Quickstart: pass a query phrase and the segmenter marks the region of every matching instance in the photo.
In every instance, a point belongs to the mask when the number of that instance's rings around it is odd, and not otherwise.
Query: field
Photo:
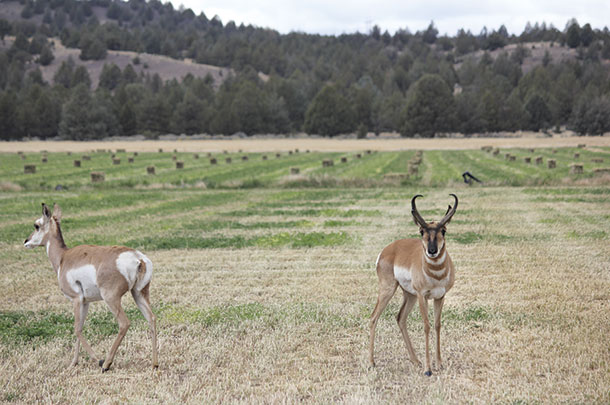
[[[276,159],[275,153],[251,152],[214,153],[219,163],[213,166],[203,150],[198,159],[184,151],[175,153],[186,168],[176,170],[172,152],[142,152],[127,164],[134,151],[117,153],[122,163],[113,166],[108,152],[93,153],[80,169],[71,164],[84,153],[49,152],[44,164],[41,153],[27,152],[24,161],[16,153],[2,154],[0,208],[0,401],[20,403],[178,403],[240,402],[455,403],[608,403],[610,374],[610,272],[610,188],[606,177],[591,174],[594,168],[610,166],[610,149],[601,147],[575,148],[502,150],[498,156],[478,150],[424,150],[417,174],[394,183],[383,175],[405,172],[416,151],[374,152],[355,158],[356,152],[284,152]],[[128,295],[123,301],[132,324],[109,373],[104,373],[82,353],[80,366],[69,368],[73,343],[71,306],[58,289],[56,277],[42,248],[33,251],[22,248],[43,203],[59,203],[63,210],[62,228],[68,246],[83,244],[124,244],[143,250],[156,266],[150,295],[158,318],[160,370],[150,370],[150,345],[146,323]],[[427,377],[409,362],[395,319],[400,301],[398,295],[392,301],[377,327],[376,368],[367,366],[368,321],[377,297],[377,279],[373,266],[378,253],[389,241],[418,235],[407,204],[414,193],[424,194],[419,210],[428,221],[443,216],[452,191],[460,197],[459,209],[448,227],[447,244],[457,268],[456,284],[447,296],[443,317],[443,352],[445,368]],[[103,302],[92,305],[84,333],[98,353],[107,352],[118,329]],[[424,355],[423,325],[416,310],[407,323],[419,359]],[[482,178],[484,185],[467,186],[460,178],[465,169]],[[581,176],[568,173],[577,151],[585,171]],[[105,183],[91,185],[89,173],[93,170],[106,172]],[[544,165],[524,164],[524,155],[543,156]],[[37,165],[36,174],[23,174],[24,163]],[[322,159],[334,159],[333,167],[322,169]],[[146,175],[148,165],[156,165],[156,176]],[[300,176],[289,176],[290,167],[300,167]],[[557,169],[546,168],[549,158],[557,160]],[[505,160],[505,151],[518,157],[512,162]]]

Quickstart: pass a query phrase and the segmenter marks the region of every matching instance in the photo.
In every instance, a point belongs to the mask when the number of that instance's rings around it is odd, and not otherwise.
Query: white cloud
[[[183,0],[184,6],[192,9],[197,14],[202,11],[210,18],[217,14],[225,24],[231,20],[238,24],[252,25],[271,28],[283,33],[294,31],[335,35],[343,33],[366,32],[374,25],[393,34],[396,30],[408,28],[412,32],[424,30],[432,20],[442,34],[455,35],[459,28],[470,30],[476,34],[485,26],[490,30],[499,28],[503,23],[511,33],[521,34],[527,21],[551,24],[562,30],[569,19],[574,17],[582,24],[589,22],[594,28],[602,28],[607,25],[610,18],[610,0],[586,0],[582,1],[548,0],[477,1],[473,0],[381,0],[373,1],[355,0],[349,1],[339,0],[331,1],[313,0],[309,1],[275,0],[259,0],[255,2],[244,0],[209,0],[202,2],[191,0]]]

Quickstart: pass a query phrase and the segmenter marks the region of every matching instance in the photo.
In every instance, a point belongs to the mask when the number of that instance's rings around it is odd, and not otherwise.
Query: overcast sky
[[[203,11],[208,18],[218,15],[224,24],[232,20],[238,25],[242,23],[275,29],[281,33],[288,33],[292,31],[333,35],[358,32],[367,33],[373,25],[378,25],[382,31],[388,30],[392,34],[398,29],[408,28],[412,33],[426,29],[432,19],[441,34],[455,35],[460,27],[468,30],[477,35],[485,25],[490,32],[504,24],[510,33],[520,34],[528,21],[551,24],[562,31],[568,19],[574,17],[582,25],[588,22],[595,28],[601,29],[610,24],[610,0],[493,0],[485,1],[463,0],[269,0],[171,0],[176,9],[182,4],[197,14]]]

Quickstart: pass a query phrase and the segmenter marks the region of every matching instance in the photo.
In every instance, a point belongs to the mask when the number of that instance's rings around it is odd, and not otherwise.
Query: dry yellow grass
[[[342,247],[302,249],[209,249],[146,252],[156,265],[151,294],[153,303],[163,302],[168,307],[159,314],[160,370],[150,371],[150,348],[145,326],[130,329],[110,372],[101,374],[98,366],[87,362],[69,369],[71,340],[15,349],[1,348],[0,379],[3,398],[24,403],[199,403],[222,402],[273,403],[295,402],[400,403],[608,403],[610,399],[610,311],[610,246],[606,235],[600,239],[569,237],[608,229],[610,202],[540,201],[519,188],[460,189],[460,207],[448,229],[448,248],[457,266],[456,284],[446,298],[443,347],[445,369],[428,378],[410,363],[394,318],[399,304],[398,293],[377,326],[376,369],[367,367],[368,318],[376,300],[377,279],[373,267],[378,251],[391,240],[415,231],[404,200],[368,198],[356,204],[383,212],[383,217],[350,228],[359,243]],[[42,250],[26,251],[18,243],[2,246],[7,258],[0,270],[0,310],[67,311],[69,304],[59,292],[55,276]],[[228,321],[207,325],[193,320],[198,311],[224,305],[233,306],[257,304],[271,315],[233,323]],[[427,190],[421,206],[444,212],[450,190]],[[408,321],[411,337],[420,359],[424,352],[422,324],[414,315]],[[498,242],[476,241],[461,244],[451,239],[470,232],[498,234]],[[112,337],[91,340],[100,353],[111,345]],[[253,191],[249,201],[261,199],[268,191]],[[102,304],[93,305],[92,311],[106,311]],[[127,296],[123,303],[133,306]]]
[[[45,150],[52,152],[86,152],[99,149],[113,150],[124,149],[129,152],[155,152],[160,148],[167,152],[176,149],[180,152],[221,152],[225,150],[232,152],[242,151],[247,152],[265,152],[286,151],[298,149],[302,152],[308,149],[312,151],[341,152],[363,151],[367,149],[381,151],[412,150],[447,150],[480,149],[483,145],[504,148],[530,148],[575,147],[579,144],[585,144],[589,147],[610,147],[610,137],[586,137],[564,136],[545,137],[527,136],[528,137],[415,139],[400,138],[360,140],[356,139],[296,138],[267,138],[224,140],[130,141],[93,141],[89,142],[59,141],[0,142],[0,152],[39,152]]]

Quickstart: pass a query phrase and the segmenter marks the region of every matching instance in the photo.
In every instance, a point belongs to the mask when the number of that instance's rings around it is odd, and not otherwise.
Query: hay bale
[[[133,152],[133,156],[135,157],[139,155],[139,152],[135,151],[137,152]]]
[[[299,149],[297,147],[295,150],[295,153],[299,153]]]
[[[593,169],[593,173],[597,175],[599,175],[610,174],[610,167],[605,167],[607,168],[597,168]]]
[[[483,146],[482,145],[481,150],[488,153],[492,152],[493,148],[492,146],[486,145],[487,146]]]
[[[133,157],[129,157],[128,159],[128,163],[134,163],[134,161],[135,161]]]
[[[547,163],[549,169],[557,168],[556,167],[556,161],[553,159],[549,159]]]
[[[249,157],[248,159],[248,156],[242,156],[242,161],[248,161]]]
[[[159,153],[162,153],[163,151],[162,147],[161,149],[160,147],[158,150]]]
[[[347,163],[347,157],[341,157],[341,163]]]
[[[75,168],[76,167],[81,167],[81,161],[79,160],[74,160],[73,164]]]
[[[383,179],[386,181],[395,181],[397,182],[403,180],[408,179],[409,175],[406,173],[385,173]]]
[[[233,161],[232,160],[230,157],[227,157],[225,160],[226,163],[229,164]]]
[[[36,173],[36,166],[34,165],[24,165],[24,174]]]
[[[373,152],[370,150],[366,150],[366,154],[370,154]]]
[[[300,173],[300,169],[296,167],[291,167],[290,170],[290,174],[292,175],[296,175]]]
[[[571,164],[570,167],[570,173],[573,174],[582,174],[583,172],[583,165],[581,164]]]
[[[262,160],[267,160],[268,159],[266,155],[263,155],[262,158]]]
[[[103,172],[92,172],[90,173],[91,177],[91,181],[95,183],[98,182],[103,182],[105,179],[105,173]]]
[[[147,169],[147,174],[150,175],[155,175],[155,166],[148,166]]]
[[[516,161],[516,156],[512,155],[509,156],[509,161]]]
[[[193,155],[194,159],[199,159],[199,154],[196,153]]]
[[[287,153],[290,155],[294,154],[293,153],[293,151],[291,150]]]
[[[48,162],[48,158],[45,156],[43,156],[41,160],[43,162],[41,163],[46,163]]]
[[[280,153],[276,153],[275,157],[276,155],[276,158],[280,158],[281,156],[281,154]]]
[[[116,149],[116,152],[119,153],[125,153],[126,151],[126,149]]]
[[[578,153],[574,153],[574,159],[579,159],[580,155],[580,153],[576,152]]]
[[[67,154],[69,156],[71,156],[72,152],[70,151],[68,151]]]
[[[557,149],[552,149],[552,153],[555,154],[557,153]]]
[[[585,148],[586,146],[586,144],[578,144],[577,147],[580,148]]]
[[[362,154],[358,153],[357,155],[356,153],[356,158],[358,158],[358,159],[362,158]]]
[[[592,157],[591,162],[596,163],[603,163],[604,161],[604,159],[602,158],[593,158]]]
[[[114,153],[112,153],[111,156],[112,159],[116,158],[116,154]]]
[[[228,154],[228,151],[227,150],[223,150],[223,154]]]
[[[308,149],[307,148],[306,153],[310,153],[310,150]]]
[[[84,161],[90,161],[91,159],[92,158],[88,155],[84,155],[80,158]]]
[[[176,161],[176,169],[183,169],[184,167],[184,162],[180,161]]]
[[[115,158],[111,161],[113,161],[113,165],[119,165],[121,161],[121,159],[119,158]]]
[[[511,154],[509,153],[505,153],[505,160],[510,160],[510,158]]]
[[[500,152],[501,151],[497,148],[493,150],[492,154],[495,156],[497,156]]]
[[[176,161],[177,160],[177,156],[175,155],[173,155],[172,158],[173,161]]]
[[[178,152],[177,149],[173,149],[175,150],[172,152],[177,153]]]
[[[217,164],[217,159],[215,158],[211,158],[210,160],[210,164],[214,165]]]
[[[531,157],[527,156],[529,157],[524,157],[524,162],[530,164],[531,162]]]
[[[535,162],[538,166],[539,165],[543,163],[543,157],[541,156],[539,156],[535,158]]]
[[[207,155],[207,157],[212,157],[212,153],[210,152],[208,152]]]
[[[530,148],[529,151],[530,153],[534,153],[535,151],[535,149],[534,148]]]
[[[329,159],[327,159],[322,161],[322,166],[325,167],[329,167],[334,165],[334,161]]]

